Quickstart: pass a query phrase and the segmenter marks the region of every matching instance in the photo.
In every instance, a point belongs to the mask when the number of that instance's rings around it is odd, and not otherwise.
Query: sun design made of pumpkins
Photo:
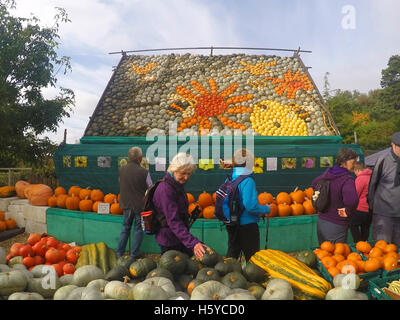
[[[267,100],[255,105],[250,118],[253,130],[263,136],[308,136],[306,123],[303,118],[307,117],[308,113],[304,111],[302,107],[296,104],[285,105],[273,100]]]
[[[218,91],[218,87],[216,82],[213,78],[209,78],[208,83],[211,91],[206,90],[198,81],[191,81],[191,85],[198,94],[194,93],[190,90],[182,86],[176,87],[176,93],[188,102],[190,105],[185,109],[174,103],[171,104],[170,107],[182,113],[183,120],[179,125],[177,131],[179,132],[186,128],[199,124],[198,130],[200,135],[205,135],[213,128],[209,118],[216,117],[224,125],[232,129],[247,130],[246,126],[240,123],[231,120],[224,116],[231,114],[236,114],[250,112],[254,109],[237,104],[254,98],[252,94],[234,96],[230,96],[237,90],[238,86],[236,82],[231,84],[224,90]]]

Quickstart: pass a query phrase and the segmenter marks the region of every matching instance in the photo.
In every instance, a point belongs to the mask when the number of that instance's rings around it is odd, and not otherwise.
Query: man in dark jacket
[[[336,165],[328,169],[320,176],[315,179],[312,183],[313,189],[321,179],[326,179],[330,181],[330,204],[327,212],[318,212],[317,232],[319,244],[325,241],[329,241],[333,243],[341,242],[345,243],[347,240],[347,236],[349,225],[349,217],[353,214],[357,207],[359,201],[355,183],[355,179],[351,174],[354,170],[354,166],[358,156],[356,152],[348,148],[343,148],[338,151],[336,159]]]
[[[133,222],[135,220],[132,244],[130,255],[136,258],[140,256],[139,250],[143,239],[143,231],[141,225],[141,218],[140,214],[143,209],[143,200],[147,189],[152,183],[148,170],[144,169],[139,165],[142,161],[142,150],[138,147],[133,147],[128,151],[129,163],[119,168],[120,196],[120,206],[123,210],[124,219],[119,242],[116,252],[119,257],[124,254],[127,243]]]
[[[372,219],[372,238],[375,240],[384,240],[389,243],[393,243],[400,247],[400,132],[395,132],[392,137],[391,142],[392,149],[386,154],[377,159],[371,178],[368,193],[368,201],[370,210],[373,212]]]

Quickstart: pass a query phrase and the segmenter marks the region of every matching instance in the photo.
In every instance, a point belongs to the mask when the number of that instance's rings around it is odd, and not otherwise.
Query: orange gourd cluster
[[[216,193],[212,194],[209,193],[205,191],[203,191],[198,197],[197,202],[194,196],[190,193],[187,193],[187,196],[189,204],[188,210],[188,214],[191,215],[192,211],[198,206],[200,207],[201,211],[200,217],[202,217],[206,219],[214,219],[215,217],[214,213],[215,211]]]
[[[287,216],[310,215],[316,213],[316,211],[312,204],[311,199],[313,193],[313,189],[311,187],[303,191],[296,188],[293,192],[288,193],[286,192],[279,192],[275,198],[271,193],[265,192],[259,194],[258,199],[259,204],[264,205],[268,204],[270,207],[270,217],[277,216]]]
[[[10,218],[6,219],[4,211],[0,211],[0,232],[12,229],[15,229],[17,226],[16,222],[14,219]]]
[[[71,246],[58,240],[56,237],[45,234],[32,233],[28,236],[27,243],[23,243],[15,242],[10,248],[9,254],[6,257],[7,264],[12,258],[19,256],[22,257],[22,263],[27,267],[30,272],[35,265],[47,265],[52,266],[60,277],[67,274],[73,274],[75,271],[75,266],[82,248],[79,246]]]
[[[398,268],[398,260],[400,259],[400,255],[397,251],[397,245],[390,243],[388,243],[384,240],[378,240],[373,247],[367,242],[363,241],[359,241],[356,245],[356,249],[363,255],[368,259],[364,262],[364,266],[365,272],[370,272],[382,269],[386,271],[390,271]]]
[[[54,190],[54,194],[48,199],[48,206],[62,208],[72,210],[78,210],[86,212],[97,212],[98,206],[101,203],[110,203],[110,214],[120,215],[124,212],[119,206],[119,194],[118,196],[114,194],[110,193],[104,195],[102,191],[98,189],[82,188],[78,186],[72,186],[66,191],[64,187],[60,186]]]

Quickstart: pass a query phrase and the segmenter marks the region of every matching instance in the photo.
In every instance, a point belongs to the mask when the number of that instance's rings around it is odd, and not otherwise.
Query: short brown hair
[[[346,163],[346,161],[359,158],[358,157],[358,154],[353,150],[349,148],[341,148],[338,152],[336,158],[336,165],[340,166],[341,164]]]
[[[363,163],[359,161],[358,160],[355,164],[354,170],[357,170],[362,171],[366,168],[364,164],[365,163]]]

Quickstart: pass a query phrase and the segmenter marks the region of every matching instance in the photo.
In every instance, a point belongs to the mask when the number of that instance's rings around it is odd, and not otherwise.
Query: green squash
[[[131,264],[137,260],[137,259],[131,256],[125,256],[127,255],[123,256],[122,256],[117,259],[117,265],[127,267],[125,268],[129,268]]]
[[[8,300],[44,300],[44,297],[39,294],[40,293],[30,292],[18,292],[11,294],[8,298]]]
[[[34,292],[38,293],[45,298],[53,298],[54,295],[57,290],[62,286],[60,281],[57,275],[54,279],[54,283],[50,278],[33,278],[28,281],[28,285],[27,290],[29,292]]]
[[[122,265],[117,265],[108,272],[105,276],[105,280],[112,281],[114,280],[123,281],[125,277],[130,277],[130,273],[128,268]]]
[[[174,277],[176,277],[182,274],[186,271],[187,266],[188,256],[185,254],[179,251],[175,250],[169,250],[164,253],[160,258],[159,262],[159,266],[168,270],[172,273]]]
[[[192,293],[194,288],[201,284],[205,282],[206,281],[201,280],[194,278],[196,279],[191,280],[188,285],[187,288],[187,293],[188,293],[190,297]]]
[[[47,275],[49,266],[48,265],[40,264],[42,265],[37,265],[32,268],[30,272],[32,273],[35,278],[40,278],[46,275]]]
[[[86,287],[78,287],[74,289],[68,294],[66,300],[81,300],[82,294]]]
[[[268,276],[266,271],[260,267],[253,263],[247,263],[245,267],[243,269],[243,273],[246,278],[249,282],[253,282],[260,283],[264,282]]]
[[[191,300],[222,300],[224,299],[231,294],[231,289],[225,285],[220,282],[214,280],[210,280],[203,283],[195,287],[192,292],[191,296]]]
[[[70,285],[72,283],[73,279],[73,274],[66,274],[64,275],[59,278],[62,285],[63,286]]]
[[[135,300],[166,300],[170,297],[169,296],[164,290],[164,289],[156,285],[149,283],[143,282],[139,282],[133,289],[133,295]],[[152,279],[147,279],[150,280]]]
[[[264,293],[261,298],[263,300],[292,300],[294,299],[294,295],[293,290],[290,284],[287,280],[283,279],[279,279],[275,278],[268,281],[268,283]]]
[[[218,271],[213,268],[206,267],[206,268],[201,269],[198,273],[196,277],[196,279],[203,281],[209,281],[211,280],[220,281],[221,278],[218,272]]]
[[[6,264],[0,264],[0,272],[7,272],[13,270]]]
[[[67,300],[68,297],[71,292],[78,287],[74,285],[66,285],[61,287],[54,293],[53,300]]]
[[[75,285],[79,287],[83,287],[87,286],[87,284],[93,280],[100,279],[104,279],[105,276],[103,272],[99,267],[92,265],[85,265],[75,270],[71,284]]]
[[[265,291],[265,288],[258,284],[254,284],[248,287],[248,291],[258,300],[260,300]]]
[[[8,265],[11,269],[15,264],[22,264],[23,266],[23,257],[21,256],[16,256],[12,258],[11,258],[8,263]]]
[[[92,287],[85,287],[81,294],[81,300],[103,300],[105,299],[104,288],[101,288],[100,290],[94,286],[90,286]]]
[[[144,277],[152,270],[156,268],[157,266],[156,262],[149,258],[141,258],[143,259],[138,259],[131,264],[129,268],[129,271],[132,279],[134,279]]]
[[[187,264],[185,273],[194,276],[192,277],[196,277],[197,274],[199,270],[200,270],[204,267],[202,263],[194,256],[191,257],[191,258],[187,260]]]
[[[8,296],[16,292],[23,292],[27,286],[28,282],[27,277],[19,270],[12,270],[12,271],[0,273],[0,296]]]
[[[153,278],[146,279],[142,282],[145,283],[147,283],[160,287],[167,293],[168,297],[171,297],[176,295],[176,292],[175,287],[173,283],[170,279],[162,277],[151,277]]]
[[[223,261],[219,261],[214,267],[214,269],[218,271],[218,273],[222,276],[224,276],[230,272],[232,272],[233,271],[232,264],[228,262]]]
[[[256,299],[253,295],[249,293],[242,292],[240,293],[233,293],[227,296],[224,300],[256,300]]]
[[[315,254],[311,251],[306,250],[302,250],[302,251],[295,252],[295,253],[294,257],[301,262],[305,264],[309,267],[312,268],[316,267],[317,262],[317,258]]]
[[[218,262],[219,260],[219,255],[212,249],[208,247],[207,247],[204,254],[203,255],[199,260],[204,266],[213,268]]]
[[[221,283],[225,284],[227,286],[232,289],[239,288],[246,289],[247,287],[247,281],[246,279],[241,273],[237,272],[231,272],[227,274],[222,278]]]
[[[157,267],[149,272],[146,276],[146,279],[154,277],[164,277],[169,279],[172,281],[174,281],[174,277],[172,273],[168,270],[164,268],[160,267]]]
[[[179,285],[182,289],[184,291],[186,291],[189,284],[193,279],[193,277],[192,275],[184,274],[180,276],[177,281]]]
[[[86,287],[93,287],[102,292],[103,292],[105,287],[105,286],[110,282],[104,279],[95,279],[88,283]]]
[[[128,285],[120,281],[115,280],[108,283],[107,284],[104,289],[104,293],[107,299],[108,298],[119,300],[134,300],[133,289]]]

